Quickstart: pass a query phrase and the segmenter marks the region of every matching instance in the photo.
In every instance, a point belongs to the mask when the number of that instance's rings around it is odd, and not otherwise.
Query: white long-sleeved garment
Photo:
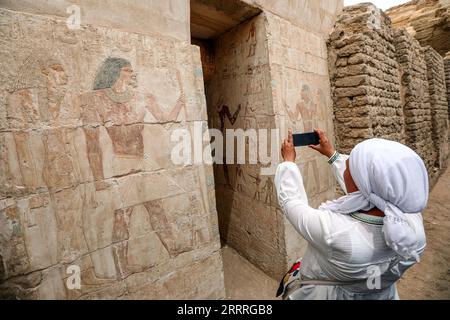
[[[295,292],[295,299],[399,299],[395,283],[407,269],[414,264],[415,260],[402,261],[391,248],[387,246],[382,232],[383,218],[360,213],[345,215],[323,210],[314,209],[308,205],[308,199],[305,191],[301,174],[296,164],[292,162],[284,162],[278,166],[275,178],[275,182],[279,203],[285,215],[295,228],[309,244],[302,261],[300,272],[303,277],[308,279],[345,282],[361,281],[354,284],[342,286],[330,285],[304,285]],[[419,255],[423,253],[426,243],[422,214],[405,214],[407,221],[417,234],[419,241]],[[343,176],[348,156],[344,155],[339,155],[332,165],[334,175],[343,191],[346,192]],[[377,273],[381,275],[378,282],[376,277]],[[364,280],[370,277],[369,281]]]

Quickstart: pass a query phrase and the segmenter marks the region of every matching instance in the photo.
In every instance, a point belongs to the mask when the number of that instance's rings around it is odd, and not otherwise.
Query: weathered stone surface
[[[429,148],[433,145],[432,126],[432,112],[430,104],[429,87],[427,72],[427,64],[425,55],[418,41],[416,40],[403,29],[394,31],[397,60],[399,61],[401,85],[401,100],[404,113],[405,127],[405,140],[406,144],[418,153],[424,160],[430,175],[434,175],[433,168],[436,157],[436,152],[435,148]]]
[[[414,0],[387,10],[386,12],[392,20],[394,28],[404,28],[419,41],[422,46],[432,46],[440,55],[444,56],[450,49],[450,43],[448,40],[450,37],[450,2],[447,0]]]
[[[368,138],[379,137],[397,140],[403,142],[402,132],[404,128],[403,111],[400,99],[400,91],[399,66],[396,60],[396,49],[393,41],[395,36],[391,27],[389,18],[380,10],[371,4],[363,4],[346,7],[338,19],[328,44],[329,60],[329,65],[334,105],[335,126],[337,145],[342,152],[350,152],[354,145]],[[346,59],[346,64],[342,63],[342,59]]]
[[[335,126],[338,149],[348,153],[358,143],[368,138],[379,137],[390,139],[405,143],[417,152],[425,162],[433,186],[446,163],[448,156],[448,108],[445,104],[445,82],[443,61],[431,47],[425,48],[404,29],[394,29],[388,16],[371,4],[363,4],[344,8],[328,41],[329,57],[329,65],[334,105]]]
[[[275,15],[267,13],[267,27],[269,31],[268,44],[270,68],[272,77],[271,88],[276,125],[280,130],[282,135],[287,135],[287,131],[290,127],[296,132],[311,132],[315,128],[320,128],[326,131],[331,140],[334,141],[332,106],[329,78],[327,67],[327,50],[323,36],[310,32],[307,28],[299,26],[293,22],[282,19]],[[329,166],[320,155],[308,148],[298,148],[298,164],[303,176],[306,190],[310,205],[317,207],[321,202],[334,198],[335,181]],[[281,217],[277,223],[281,226],[283,245],[286,255],[285,260],[288,267],[303,255],[306,249],[307,243],[293,228],[277,207],[276,213]]]
[[[177,298],[222,298],[224,294],[215,205],[210,193],[211,167],[199,166],[179,167],[170,162],[170,151],[174,144],[169,140],[174,129],[192,129],[194,120],[206,122],[206,108],[203,87],[197,83],[196,69],[200,66],[199,49],[182,42],[89,26],[85,26],[61,38],[66,22],[53,18],[18,13],[0,9],[0,32],[5,35],[0,44],[0,52],[7,52],[1,63],[9,69],[2,77],[0,88],[3,99],[1,118],[0,255],[1,259],[0,290],[7,297],[47,299],[78,299],[127,297],[128,288],[126,281],[131,275],[156,273],[157,268],[168,270],[175,260],[183,260],[183,267],[196,269],[190,279],[195,286],[187,286],[177,294]],[[67,289],[67,266],[76,265],[81,269],[81,290]],[[180,282],[181,272],[178,278],[160,278],[159,286]],[[214,267],[200,262],[198,257],[214,256]],[[156,287],[142,287],[141,295],[155,294]],[[10,31],[17,27],[21,33],[14,37]],[[34,30],[39,30],[45,36],[37,37]]]
[[[432,48],[428,46],[424,49],[428,70],[429,94],[431,107],[432,133],[434,145],[437,154],[434,166],[440,172],[446,168],[446,160],[449,155],[448,135],[449,129],[449,119],[448,106],[446,96],[446,86],[444,61],[440,55]]]

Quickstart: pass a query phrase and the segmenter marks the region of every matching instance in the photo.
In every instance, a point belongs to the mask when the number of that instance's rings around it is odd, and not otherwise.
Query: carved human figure
[[[143,97],[135,90],[137,86],[137,75],[133,69],[130,62],[122,58],[110,58],[106,59],[97,73],[94,85],[94,91],[84,95],[81,100],[83,107],[83,120],[85,124],[98,123],[105,128],[113,146],[114,155],[116,160],[125,159],[143,159],[144,153],[143,134],[143,122],[146,112],[150,112],[157,121],[162,122],[175,121],[185,104],[185,99],[179,74],[177,74],[181,93],[174,107],[165,113],[153,95],[149,94]],[[88,126],[84,127],[88,145],[88,157],[95,180],[104,180],[103,157],[100,145],[100,127]]]
[[[127,60],[120,58],[108,58],[98,70],[93,87],[94,91],[81,97],[83,121],[85,125],[83,129],[85,133],[88,158],[93,176],[96,181],[104,180],[105,175],[103,167],[103,155],[100,143],[101,127],[105,128],[113,147],[114,156],[116,160],[125,159],[139,159],[143,157],[143,140],[142,133],[143,127],[142,122],[145,115],[145,109],[139,107],[135,90],[137,86],[137,76]],[[132,267],[128,266],[127,258],[129,230],[129,224],[132,208],[114,210],[114,223],[112,232],[113,248],[113,256],[118,278],[125,278],[131,271]],[[103,184],[96,184],[97,191],[102,191]],[[90,126],[91,123],[99,123],[102,127]]]
[[[305,132],[313,130],[313,122],[315,115],[316,109],[316,105],[313,98],[310,88],[307,84],[303,84],[301,92],[301,100],[297,104],[293,111],[285,104],[285,108],[291,120],[298,120],[300,115],[302,121],[304,125],[304,130]]]
[[[82,115],[87,146],[88,157],[94,179],[100,181],[105,179],[105,174],[103,164],[104,155],[100,144],[102,131],[106,131],[113,147],[113,159],[118,162],[122,161],[125,165],[130,161],[144,159],[143,124],[145,115],[148,111],[157,121],[162,122],[176,121],[185,104],[185,98],[179,74],[177,72],[177,79],[180,90],[180,95],[175,105],[169,111],[165,112],[152,94],[141,95],[137,90],[137,75],[133,69],[131,64],[127,59],[110,57],[105,60],[96,75],[93,91],[80,97],[83,111]],[[133,273],[143,271],[143,266],[131,265],[128,261],[128,240],[130,236],[130,220],[134,207],[118,209],[114,211],[114,222],[112,231],[113,247],[113,257],[117,272],[117,277],[122,279]],[[98,184],[97,191],[102,191],[102,184]]]
[[[25,129],[30,128],[41,127],[43,122],[53,122],[58,120],[61,107],[67,92],[68,82],[69,78],[64,68],[60,62],[54,58],[37,56],[28,58],[21,67],[16,81],[7,100],[7,115],[10,121],[10,125],[16,129],[21,128]]]
[[[118,279],[123,279],[130,275],[130,274],[143,271],[146,267],[142,266],[130,265],[128,262],[128,242],[130,235],[130,218],[134,208],[128,208],[124,209],[115,210],[114,215],[115,219],[114,221],[112,241],[113,241],[113,255],[117,273]]]
[[[67,92],[68,77],[62,65],[56,61],[50,61],[44,69],[42,69],[42,73],[46,76],[46,80],[47,94],[48,104],[47,108],[51,118],[51,120],[56,120],[59,118],[61,106],[65,96]]]
[[[55,254],[60,262],[70,262],[86,252],[87,246],[81,226],[86,207],[86,190],[82,187],[74,188],[78,181],[77,172],[77,165],[70,153],[72,130],[59,126],[61,108],[65,102],[69,81],[69,77],[63,66],[57,59],[39,56],[32,56],[21,66],[14,88],[7,101],[7,112],[11,126],[22,130],[13,132],[14,143],[23,185],[26,189],[37,190],[47,187],[50,192],[50,206],[55,213],[58,240]],[[91,278],[90,284],[97,284],[102,281],[94,274]],[[43,128],[46,123],[47,128],[38,131],[29,129]],[[52,244],[41,244],[51,249]]]
[[[246,182],[245,176],[244,172],[242,168],[242,165],[238,164],[236,166],[236,183],[235,181],[236,187],[236,191],[242,192],[243,191],[243,187],[242,187]]]
[[[271,205],[272,203],[272,197],[274,189],[274,187],[272,179],[269,177],[267,177],[266,181],[262,189],[265,194],[265,201],[264,199],[265,204],[267,204]]]
[[[190,251],[194,249],[194,245],[193,226],[189,225],[182,227],[173,220],[169,214],[165,212],[162,199],[143,203],[148,212],[151,224],[161,242],[171,257],[175,257],[184,252]],[[190,199],[191,203],[191,207],[194,204],[193,199]],[[195,208],[191,208],[194,212]]]
[[[7,98],[6,113],[10,127],[16,129],[12,132],[19,168],[19,173],[21,182],[20,189],[34,191],[45,186],[50,189],[65,187],[72,184],[74,172],[70,158],[65,149],[66,143],[64,129],[50,129],[42,131],[42,139],[39,138],[39,133],[29,129],[41,129],[44,124],[53,125],[59,120],[59,113],[67,92],[68,78],[64,68],[60,62],[52,57],[33,55],[28,58],[19,69],[17,78]],[[64,148],[55,148],[52,144],[56,135]],[[44,163],[39,163],[42,155]]]
[[[263,192],[262,185],[261,187],[262,180],[260,175],[252,176],[254,175],[248,175],[251,177],[255,180],[255,191],[253,199],[256,200],[261,201],[261,193]]]
[[[311,91],[309,86],[305,84],[305,85],[302,86],[301,97],[301,101],[298,107],[301,114],[301,116],[304,126],[304,130],[308,132],[313,130],[313,125],[312,120],[314,119],[315,107]]]

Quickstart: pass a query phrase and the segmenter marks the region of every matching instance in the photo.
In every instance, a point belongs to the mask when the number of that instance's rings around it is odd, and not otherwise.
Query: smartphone
[[[319,135],[315,132],[309,132],[311,133],[293,134],[293,142],[295,147],[307,146],[312,145],[318,145],[320,142]]]

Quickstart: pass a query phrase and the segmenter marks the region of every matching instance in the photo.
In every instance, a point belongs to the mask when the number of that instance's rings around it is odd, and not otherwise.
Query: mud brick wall
[[[399,65],[396,60],[396,54],[393,39],[394,35],[388,17],[380,10],[370,4],[364,4],[344,8],[343,12],[338,18],[328,43],[329,53],[329,65],[334,107],[334,121],[337,146],[341,152],[348,153],[358,143],[368,138],[377,137],[385,138],[403,142],[404,121],[400,95]]]
[[[348,152],[359,142],[365,139],[375,137],[385,138],[405,143],[417,152],[425,160],[432,186],[445,166],[448,155],[448,108],[445,104],[445,81],[443,60],[435,50],[421,47],[420,43],[411,36],[403,29],[394,29],[388,16],[371,4],[367,3],[344,8],[337,21],[328,41],[329,65],[334,106],[335,131],[338,149],[343,152]]]
[[[450,118],[450,52],[448,52],[444,59],[444,66],[446,83],[447,91],[447,100],[449,116]]]
[[[445,78],[444,63],[443,59],[438,52],[429,46],[424,48],[427,66],[428,66],[428,78],[432,120],[432,133],[435,149],[437,153],[436,158],[435,166],[437,170],[442,170],[445,166],[449,151],[448,148],[448,131],[449,127],[448,110],[448,103],[446,97],[446,83]]]
[[[225,296],[212,167],[204,165],[179,166],[171,161],[170,153],[174,146],[170,138],[174,129],[192,129],[195,120],[208,127],[199,48],[163,35],[155,37],[84,24],[79,30],[68,30],[65,20],[48,16],[28,14],[0,9],[0,46],[2,71],[0,89],[0,297],[30,299],[94,299],[98,298],[175,299],[219,299]],[[80,270],[81,288],[70,288],[66,283],[73,270]]]
[[[394,32],[394,42],[396,50],[396,58],[399,64],[400,72],[399,76],[401,80],[401,99],[404,116],[405,126],[405,143],[419,154],[424,160],[430,174],[433,174],[432,169],[436,159],[436,152],[433,146],[432,125],[432,113],[430,105],[430,101],[427,68],[427,63],[425,59],[425,55],[418,41],[411,36],[405,29],[396,29]]]

